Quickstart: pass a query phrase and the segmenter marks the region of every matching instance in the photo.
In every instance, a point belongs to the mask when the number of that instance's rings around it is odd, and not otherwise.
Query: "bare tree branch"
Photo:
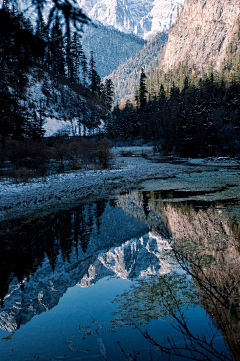
[[[53,25],[57,18],[59,18],[64,26],[66,32],[69,33],[71,25],[77,30],[81,32],[83,29],[83,25],[87,24],[91,21],[89,17],[85,14],[79,6],[77,0],[29,0],[29,6],[24,11],[26,14],[30,9],[36,13],[38,17],[43,16],[43,12],[47,17],[47,26],[50,27]],[[17,8],[19,7],[19,0],[9,0],[9,5],[13,6]]]

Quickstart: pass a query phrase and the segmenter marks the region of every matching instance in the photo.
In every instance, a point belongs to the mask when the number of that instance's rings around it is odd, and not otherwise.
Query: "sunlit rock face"
[[[190,269],[194,275],[194,282],[198,288],[203,284],[209,292],[201,291],[201,301],[204,307],[216,324],[218,324],[225,340],[228,345],[234,360],[240,360],[240,286],[239,282],[240,276],[240,264],[239,241],[240,237],[239,218],[239,214],[233,211],[212,209],[198,211],[192,208],[186,209],[181,209],[170,206],[165,206],[164,211],[169,221],[169,226],[172,231],[174,242],[183,244],[189,240],[196,243],[196,261],[192,263]],[[211,261],[205,264],[204,259],[205,256],[211,256]],[[199,258],[201,266],[199,268]]]
[[[231,42],[233,37],[238,32],[238,17],[240,13],[240,4],[238,0],[221,0],[217,1],[207,0],[189,0],[184,3],[182,11],[178,20],[170,30],[169,39],[165,49],[164,57],[162,63],[164,70],[172,68],[180,62],[187,62],[191,65],[195,65],[198,70],[207,69],[210,64],[215,64],[219,68],[225,57],[227,48]]]
[[[240,359],[240,255],[239,250],[240,228],[240,213],[238,208],[228,208],[220,204],[207,208],[195,208],[188,203],[184,202],[162,202],[159,196],[160,192],[147,192],[143,193],[139,192],[124,196],[118,197],[118,204],[122,206],[125,211],[140,219],[144,219],[147,224],[156,227],[159,220],[159,231],[166,236],[166,231],[163,224],[168,226],[168,232],[175,246],[181,245],[186,255],[183,259],[186,265],[188,262],[189,270],[193,274],[193,279],[196,288],[199,292],[199,298],[202,304],[210,316],[219,327],[235,361]],[[178,256],[181,261],[181,250]]]
[[[203,267],[210,281],[211,280],[223,290],[228,288],[230,284],[237,284],[235,291],[240,294],[240,288],[237,281],[240,277],[240,262],[239,243],[240,229],[236,222],[236,217],[239,217],[236,213],[221,209],[195,209],[192,207],[178,207],[170,205],[163,205],[163,211],[167,218],[174,242],[177,244],[187,245],[189,241],[195,243],[199,257],[211,256],[212,261]]]
[[[205,206],[194,206],[192,201],[185,201],[181,202],[179,197],[175,200],[170,197],[168,202],[165,194],[160,191],[151,191],[147,192],[133,192],[129,194],[117,197],[116,204],[120,207],[127,213],[140,220],[159,233],[166,239],[171,239],[177,242],[184,240],[192,240],[202,245],[207,252],[209,248],[213,251],[223,250],[227,247],[230,249],[235,249],[240,232],[239,224],[240,214],[238,214],[238,208],[228,210],[223,204],[219,203],[213,205],[209,204]]]
[[[202,244],[207,250],[212,242],[216,241],[211,247],[216,247],[217,250],[220,246],[218,241],[228,240],[227,244],[234,242],[234,235],[230,226],[230,221],[227,215],[221,208],[217,209],[194,208],[188,205],[178,205],[164,204],[162,208],[163,212],[167,218],[169,227],[171,230],[172,236],[175,241],[186,239],[187,240],[193,240]]]
[[[123,32],[134,34],[146,39],[153,36],[158,32],[168,30],[172,23],[173,23],[180,12],[184,0],[94,0],[90,1],[86,0],[78,0],[79,5],[92,20],[97,20],[105,25],[112,26]]]
[[[151,192],[138,192],[123,196],[118,197],[117,204],[123,208],[126,212],[143,221],[151,228],[155,229],[159,233],[166,239],[170,239],[178,245],[186,245],[193,242],[196,246],[200,255],[207,256],[212,256],[215,262],[208,264],[209,276],[213,275],[216,282],[222,285],[225,281],[225,288],[228,283],[237,281],[240,277],[240,255],[239,250],[240,228],[239,224],[240,216],[238,209],[225,209],[224,205],[218,204],[214,207],[204,208],[193,207],[191,204],[187,204],[176,202],[162,202],[158,192],[153,191]],[[214,271],[210,272],[212,266]]]

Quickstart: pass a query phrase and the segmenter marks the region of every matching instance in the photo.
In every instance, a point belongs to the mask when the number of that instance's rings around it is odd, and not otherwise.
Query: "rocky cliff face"
[[[79,5],[92,20],[97,20],[105,25],[112,26],[121,31],[127,33],[132,33],[146,39],[161,31],[167,30],[175,20],[182,7],[184,0],[89,0],[78,0]]]
[[[182,11],[179,18],[170,31],[168,44],[166,44],[164,56],[162,63],[164,70],[172,68],[180,62],[184,62],[187,60],[190,65],[195,64],[199,70],[208,68],[211,63],[215,63],[218,70],[226,55],[226,50],[239,29],[238,19],[240,12],[240,2],[237,0],[220,0],[216,1],[210,0],[186,0]]]

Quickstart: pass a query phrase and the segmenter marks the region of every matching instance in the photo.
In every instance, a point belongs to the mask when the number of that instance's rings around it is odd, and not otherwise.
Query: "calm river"
[[[181,199],[182,195],[167,192],[154,191],[150,192],[133,192],[108,200],[104,199],[82,203],[70,211],[62,211],[43,218],[2,225],[4,235],[0,245],[0,302],[0,361],[31,361],[36,359],[47,360],[106,360],[110,361],[131,360],[240,360],[240,253],[239,202],[210,203]]]

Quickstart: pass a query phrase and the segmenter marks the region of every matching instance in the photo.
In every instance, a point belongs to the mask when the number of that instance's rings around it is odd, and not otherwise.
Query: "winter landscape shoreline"
[[[58,210],[70,209],[82,201],[112,196],[122,193],[126,193],[132,190],[177,190],[186,191],[186,199],[190,199],[187,193],[195,193],[193,199],[197,199],[199,191],[203,200],[203,192],[206,200],[214,200],[235,199],[240,192],[239,175],[239,165],[237,161],[228,159],[198,160],[189,159],[179,164],[169,162],[153,162],[140,155],[152,152],[151,147],[132,147],[129,154],[124,154],[124,148],[113,148],[112,168],[103,170],[83,170],[60,174],[56,174],[33,179],[27,183],[17,183],[9,179],[1,179],[0,184],[1,193],[0,198],[0,222],[33,217],[40,217]]]

